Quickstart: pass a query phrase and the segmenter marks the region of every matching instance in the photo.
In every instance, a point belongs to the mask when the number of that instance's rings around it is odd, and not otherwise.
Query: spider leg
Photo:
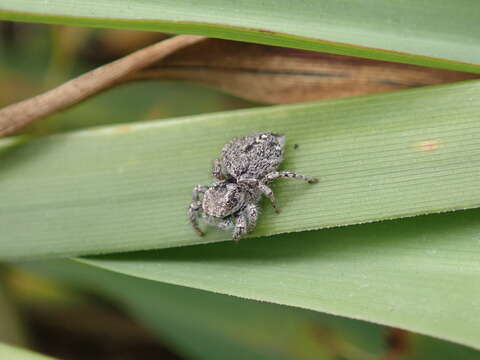
[[[319,182],[317,178],[310,177],[290,171],[273,171],[265,176],[264,181],[267,183],[275,179],[280,178],[287,178],[300,179],[305,181],[309,183],[314,183]]]
[[[270,187],[262,183],[259,183],[258,185],[258,189],[266,196],[267,196],[271,203],[276,213],[279,213],[280,211],[277,205],[274,194]]]
[[[188,218],[193,228],[199,236],[203,236],[204,234],[200,229],[198,223],[199,212],[201,211],[202,207],[200,199],[200,194],[204,194],[208,187],[202,185],[198,185],[193,189],[192,196],[192,201],[188,209]]]
[[[201,206],[200,202],[193,202],[193,200],[189,207],[188,212],[188,216],[190,223],[195,231],[199,236],[203,236],[204,235],[203,231],[200,230],[198,223],[199,212],[201,208]]]
[[[250,204],[246,206],[245,212],[247,219],[247,228],[249,232],[255,228],[259,212],[258,213],[258,208],[256,204]]]
[[[216,159],[213,163],[212,172],[213,177],[219,180],[225,180],[227,177],[224,172],[222,166],[220,159]]]
[[[247,226],[248,226],[247,222],[247,218],[246,214],[242,211],[238,216],[235,223],[235,227],[233,233],[233,240],[238,242],[240,240],[241,236],[247,233]]]
[[[204,194],[208,189],[208,187],[203,185],[202,185],[198,184],[200,185],[195,186],[192,192],[192,201],[199,201],[200,199],[200,194]]]
[[[232,218],[233,217],[229,217],[221,219],[209,216],[204,216],[204,218],[209,224],[217,227],[223,230],[227,230],[232,229],[235,227],[235,223]]]
[[[272,190],[264,183],[266,182],[261,182],[256,179],[248,178],[244,178],[246,179],[240,179],[237,183],[255,187],[270,200],[274,209],[276,213],[279,213],[280,211],[277,206],[275,198]]]
[[[254,204],[250,204],[246,206],[246,207],[237,217],[233,234],[233,238],[235,241],[239,241],[241,237],[249,232],[255,228],[258,215],[258,207]]]

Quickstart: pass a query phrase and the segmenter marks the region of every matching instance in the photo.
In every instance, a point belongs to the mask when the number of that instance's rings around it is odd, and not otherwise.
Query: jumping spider
[[[277,213],[279,212],[273,193],[268,184],[273,180],[279,178],[291,178],[300,179],[312,183],[316,183],[318,179],[287,171],[275,171],[283,160],[285,136],[267,132],[233,139],[223,147],[221,157],[214,162],[212,174],[218,180],[210,186],[197,185],[193,190],[193,199],[188,211],[188,216],[191,224],[200,237],[204,235],[198,225],[199,212],[207,223],[222,229],[233,229],[233,239],[237,241],[245,234],[251,231],[255,227],[259,211],[257,204],[263,194],[268,197]],[[203,200],[199,198],[203,193]]]

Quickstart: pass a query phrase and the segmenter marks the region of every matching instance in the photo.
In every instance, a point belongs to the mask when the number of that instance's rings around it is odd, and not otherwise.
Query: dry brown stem
[[[202,41],[205,37],[190,35],[181,35],[160,42],[135,52],[118,60],[95,69],[65,83],[53,89],[26,100],[8,106],[0,110],[0,137],[12,134],[35,121],[63,110],[116,85],[131,74],[151,65],[164,57],[192,44]]]

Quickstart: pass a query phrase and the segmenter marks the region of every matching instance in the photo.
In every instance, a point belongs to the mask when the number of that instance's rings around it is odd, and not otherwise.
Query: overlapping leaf
[[[477,300],[480,296],[480,209],[385,222],[247,240],[238,244],[226,243],[106,256],[82,260],[90,264],[128,275],[253,299],[300,307],[398,327],[456,342],[480,349],[480,304]]]
[[[89,131],[53,136],[30,141],[4,140],[0,148],[0,229],[0,258],[5,259],[45,256],[66,256],[178,246],[229,239],[230,234],[210,229],[204,238],[197,237],[189,225],[185,214],[193,185],[212,182],[209,174],[212,161],[231,137],[260,131],[272,131],[286,134],[287,142],[285,168],[320,178],[320,183],[313,185],[292,181],[277,182],[274,187],[282,212],[277,216],[266,203],[258,228],[251,236],[257,236],[343,225],[480,206],[479,180],[480,148],[477,140],[480,135],[479,104],[476,100],[480,82],[472,81],[452,85],[325,102],[239,111],[142,124],[93,129]]]
[[[0,18],[13,20],[152,30],[177,33],[194,33],[220,38],[323,51],[390,61],[394,61],[480,73],[480,57],[478,50],[480,34],[478,23],[479,3],[473,0],[459,0],[455,2],[444,0],[433,0],[423,1],[407,0],[400,3],[380,0],[371,0],[359,2],[347,2],[334,0],[293,2],[286,0],[268,0],[264,1],[246,0],[231,2],[219,0],[206,0],[199,2],[172,0],[145,0],[141,2],[133,2],[129,0],[76,0],[67,2],[60,0],[39,1],[35,0],[3,0],[0,6]]]
[[[226,357],[237,360],[250,359],[323,359],[328,360],[340,358],[362,360],[397,357],[404,360],[429,359],[447,360],[452,358],[469,360],[477,357],[479,353],[472,349],[392,328],[386,328],[363,322],[299,309],[260,302],[242,300],[234,297],[146,280],[107,271],[71,261],[46,261],[24,264],[28,270],[83,289],[94,290],[120,304],[164,340],[176,347],[180,353],[200,359],[222,360]],[[234,260],[238,266],[246,254],[241,250],[242,255]],[[183,258],[174,255],[171,260],[175,262]],[[160,266],[166,265],[162,258],[158,256]],[[148,269],[151,264],[147,264],[149,256],[143,256]],[[202,246],[210,249],[218,246]],[[124,289],[135,289],[134,293]],[[171,256],[173,251],[166,250]],[[213,278],[219,274],[210,274]],[[239,288],[245,287],[239,283]]]

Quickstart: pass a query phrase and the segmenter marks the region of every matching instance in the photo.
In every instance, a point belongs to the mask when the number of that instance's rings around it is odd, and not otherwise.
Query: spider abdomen
[[[283,151],[285,140],[284,136],[271,133],[260,133],[239,138],[235,138],[223,147],[221,161],[227,174],[237,179],[240,177],[247,178],[260,179],[272,171],[278,168],[283,160]]]

